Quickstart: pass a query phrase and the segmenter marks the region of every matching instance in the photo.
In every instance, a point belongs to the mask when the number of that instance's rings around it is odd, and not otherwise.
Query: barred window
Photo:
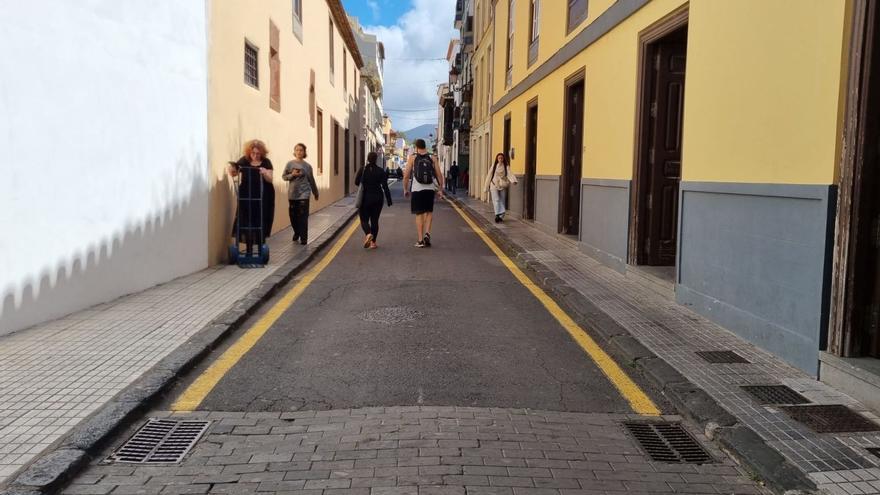
[[[259,89],[258,58],[258,48],[247,41],[245,41],[244,73],[244,82],[249,85],[255,88]]]

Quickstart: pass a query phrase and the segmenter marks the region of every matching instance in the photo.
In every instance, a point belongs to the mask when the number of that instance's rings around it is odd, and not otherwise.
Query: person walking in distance
[[[498,223],[502,222],[506,211],[506,205],[507,191],[511,184],[516,184],[517,182],[515,175],[510,173],[505,153],[498,153],[486,179],[486,184],[485,191],[490,193],[493,202],[495,215],[495,222]]]
[[[383,200],[387,201],[387,206],[393,205],[387,182],[387,172],[377,164],[378,154],[371,151],[367,156],[367,163],[357,171],[355,178],[355,185],[361,188],[360,195],[359,214],[361,226],[365,234],[364,248],[371,249],[376,249],[380,215],[383,208]]]
[[[453,161],[452,165],[449,170],[449,177],[450,175],[449,184],[449,189],[453,195],[457,193],[457,185],[459,173],[459,168],[456,161]]]
[[[305,144],[299,143],[294,147],[294,159],[287,163],[282,176],[283,180],[288,181],[289,216],[293,232],[292,242],[299,242],[304,246],[308,241],[308,220],[310,205],[310,195],[314,195],[316,202],[319,198],[319,192],[314,177],[311,165],[305,161],[307,150]]]
[[[442,198],[444,185],[443,178],[437,159],[428,152],[425,141],[417,138],[414,143],[416,152],[408,157],[404,172],[403,183],[406,198],[411,196],[411,211],[416,217],[418,240],[414,247],[422,248],[431,246],[431,231],[435,194]]]

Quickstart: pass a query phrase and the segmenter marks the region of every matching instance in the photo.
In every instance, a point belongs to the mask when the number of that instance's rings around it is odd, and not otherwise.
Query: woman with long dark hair
[[[486,181],[485,191],[491,194],[495,215],[495,222],[498,223],[502,222],[506,211],[506,205],[507,191],[511,184],[516,184],[517,180],[515,175],[510,173],[509,166],[505,153],[498,153],[495,158],[495,161],[489,171]]]
[[[359,214],[361,226],[365,234],[364,243],[364,248],[371,249],[376,249],[379,226],[379,219],[383,206],[383,199],[387,201],[388,206],[393,205],[387,182],[387,172],[377,165],[377,153],[371,151],[367,156],[367,163],[356,172],[355,184],[361,188],[360,194]]]
[[[238,194],[240,199],[261,200],[261,204],[255,201],[242,201],[238,207],[236,214],[235,226],[245,227],[247,230],[240,231],[234,226],[232,236],[237,237],[236,242],[245,242],[249,256],[254,246],[260,247],[270,235],[274,218],[275,194],[273,183],[273,165],[267,156],[268,150],[262,141],[255,139],[246,143],[243,152],[243,156],[236,162],[229,164],[228,172],[231,177],[240,176],[240,180]],[[254,229],[262,227],[259,231]]]

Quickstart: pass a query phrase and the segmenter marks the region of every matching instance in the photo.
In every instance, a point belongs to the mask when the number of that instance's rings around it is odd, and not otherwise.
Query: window
[[[259,89],[258,58],[258,49],[246,40],[245,41],[244,72],[244,82],[253,87]]]
[[[538,54],[540,23],[540,0],[530,0],[530,12],[529,35],[529,43],[528,62],[530,66],[537,58]]]
[[[570,32],[584,20],[586,19],[587,15],[588,0],[568,0],[567,17],[568,15],[567,27],[567,31]]]
[[[348,87],[348,83],[347,74],[348,76],[347,67],[347,50],[343,47],[343,85],[344,95],[347,91]]]
[[[331,18],[329,21],[329,59],[330,77],[331,85],[334,81],[334,69],[335,65],[334,42],[334,24]]]
[[[512,67],[514,55],[514,42],[515,20],[515,0],[508,0],[508,12],[507,35],[507,42],[506,65],[507,73],[506,84],[508,87],[511,83],[512,75]]]
[[[315,71],[311,69],[310,73],[309,92],[309,106],[310,124],[313,129],[316,125],[316,103],[315,80]]]
[[[303,31],[302,26],[302,0],[292,0],[292,8],[293,32],[296,37],[302,42]]]
[[[324,157],[324,151],[323,114],[322,110],[318,107],[317,112],[317,166],[319,175],[323,173]]]
[[[269,105],[271,109],[280,112],[281,81],[280,80],[281,76],[279,50],[279,30],[270,19],[270,52],[269,56],[270,70],[270,96]]]

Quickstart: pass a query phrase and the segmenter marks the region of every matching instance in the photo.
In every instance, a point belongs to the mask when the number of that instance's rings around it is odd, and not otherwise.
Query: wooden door
[[[660,266],[670,266],[675,264],[677,245],[677,226],[679,186],[681,178],[681,160],[686,51],[686,28],[672,34],[653,45],[647,62],[651,65],[646,73],[649,78],[649,101],[644,110],[648,112],[647,141],[645,164],[640,179],[645,182],[640,187],[643,227],[641,264]]]
[[[869,22],[865,42],[864,79],[861,114],[863,134],[860,138],[856,173],[853,178],[853,215],[850,230],[853,268],[851,272],[851,316],[848,322],[849,344],[846,355],[852,357],[871,357],[880,358],[880,204],[876,193],[880,188],[880,107],[880,35],[880,16],[877,12],[878,8],[875,4],[868,11]]]
[[[528,108],[527,117],[527,143],[524,184],[523,185],[524,194],[523,217],[530,220],[534,220],[535,200],[536,174],[537,148],[538,114],[538,107],[536,103]]]
[[[561,180],[562,206],[560,214],[560,232],[570,235],[577,235],[579,230],[580,186],[582,171],[583,132],[584,108],[584,81],[580,80],[568,86],[566,93],[566,114],[564,144],[565,150],[564,161]]]
[[[347,197],[350,193],[350,178],[351,160],[350,131],[347,127],[344,131],[344,137],[345,141],[344,148],[344,179],[345,183],[344,190]]]

